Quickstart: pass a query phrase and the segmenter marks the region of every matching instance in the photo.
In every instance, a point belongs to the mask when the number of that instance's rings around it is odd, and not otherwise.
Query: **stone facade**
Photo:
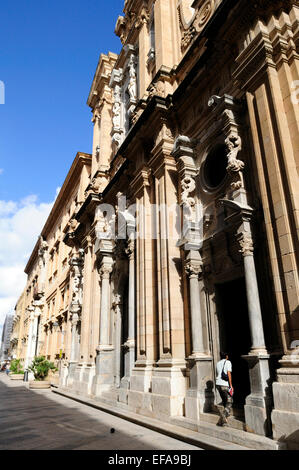
[[[215,367],[221,349],[229,350],[232,358],[235,393],[234,413],[249,432],[283,441],[291,448],[299,447],[299,386],[298,233],[298,115],[298,32],[299,2],[295,0],[278,1],[184,0],[125,0],[124,15],[117,19],[116,32],[123,44],[120,54],[101,55],[88,100],[93,115],[94,135],[89,173],[84,165],[85,177],[76,172],[76,180],[81,192],[78,206],[62,227],[59,220],[67,213],[67,198],[73,198],[68,182],[63,188],[26,269],[30,279],[47,279],[46,285],[26,305],[33,327],[27,338],[36,337],[36,309],[43,312],[40,327],[41,351],[52,359],[60,351],[64,354],[60,369],[60,385],[73,392],[107,401],[112,405],[169,422],[174,416],[193,423],[203,422],[216,410]],[[65,333],[60,335],[52,329],[55,322]],[[57,246],[64,246],[65,256],[58,257]],[[68,282],[70,287],[62,303],[61,296]],[[28,348],[27,361],[33,356],[33,349]]]

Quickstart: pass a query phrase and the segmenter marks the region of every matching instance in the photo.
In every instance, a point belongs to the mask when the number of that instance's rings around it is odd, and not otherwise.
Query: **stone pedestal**
[[[138,412],[145,415],[152,416],[152,378],[154,367],[153,362],[145,360],[140,361],[137,360],[134,367],[129,381],[130,385],[129,389],[122,388],[122,392],[119,397],[119,401],[121,401],[121,396],[123,397],[127,395],[128,405],[131,410]],[[127,382],[124,377],[124,387]]]
[[[188,359],[190,366],[190,386],[186,394],[185,405],[185,417],[198,421],[200,413],[211,411],[213,406],[215,397],[213,390],[213,372],[212,357],[205,355],[197,357],[191,357]]]
[[[244,408],[246,425],[249,432],[253,432],[260,435],[271,436],[271,410],[272,406],[270,373],[269,368],[269,355],[266,353],[260,352],[262,353],[253,353],[242,357],[248,361],[251,390],[250,394],[246,399],[246,403]]]
[[[277,382],[273,383],[273,387],[274,409],[271,416],[272,420],[273,438],[285,443],[287,448],[291,450],[299,450],[299,353],[297,356],[293,355],[288,356],[284,356],[280,362],[282,368],[277,370]]]
[[[76,361],[70,361],[69,363],[68,370],[67,385],[68,387],[72,387],[74,380],[75,376],[75,372],[78,362]]]
[[[152,403],[153,415],[159,418],[159,417],[167,419],[171,416],[183,416],[184,408],[184,401],[186,393],[186,389],[187,385],[186,380],[186,363],[182,361],[169,360],[160,360],[157,367],[154,369],[152,379]]]
[[[96,367],[96,372],[92,382],[91,391],[92,395],[99,396],[103,391],[108,390],[114,385],[114,348],[111,346],[105,346],[97,349]]]

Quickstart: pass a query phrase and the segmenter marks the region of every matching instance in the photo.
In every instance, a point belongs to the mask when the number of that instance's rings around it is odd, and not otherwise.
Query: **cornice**
[[[109,82],[112,71],[118,58],[118,55],[111,52],[107,54],[109,55],[101,54],[99,60],[92,84],[89,95],[87,101],[87,105],[93,109],[94,109],[97,104],[101,98],[105,90],[105,86],[109,85]]]

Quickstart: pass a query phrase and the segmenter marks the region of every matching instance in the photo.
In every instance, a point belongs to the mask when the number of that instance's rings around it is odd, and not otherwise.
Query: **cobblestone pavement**
[[[51,389],[35,391],[28,389],[28,385],[18,381],[13,381],[2,372],[0,376],[0,450],[152,450],[199,450],[199,448],[180,441],[106,413],[89,407],[53,393]],[[114,433],[109,432],[111,428],[115,429]]]

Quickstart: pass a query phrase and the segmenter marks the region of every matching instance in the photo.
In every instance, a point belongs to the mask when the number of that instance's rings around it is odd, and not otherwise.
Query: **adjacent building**
[[[298,180],[299,142],[298,57],[299,5],[298,0],[233,0],[127,0],[115,28],[123,46],[120,54],[101,54],[88,99],[94,128],[92,155],[78,154],[25,269],[28,276],[23,315],[25,326],[22,340],[27,344],[22,357],[27,366],[37,352],[60,362],[60,386],[81,396],[91,396],[117,407],[205,432],[204,422],[214,423],[216,404],[219,400],[215,387],[215,367],[221,349],[229,351],[233,366],[233,381],[235,385],[234,416],[249,432],[285,441],[290,448],[298,446],[299,400],[298,217],[299,213]]]

